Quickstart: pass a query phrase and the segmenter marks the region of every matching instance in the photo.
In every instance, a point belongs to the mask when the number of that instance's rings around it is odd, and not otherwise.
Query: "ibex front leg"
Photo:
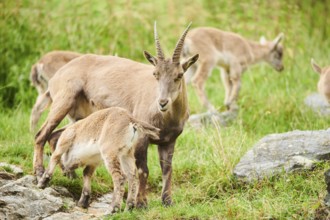
[[[149,171],[147,165],[147,154],[148,142],[146,141],[141,141],[143,142],[139,143],[135,151],[136,166],[138,170],[139,184],[136,205],[137,208],[145,208],[147,207],[146,188]]]
[[[162,172],[162,181],[163,185],[162,190],[162,202],[164,206],[168,206],[172,204],[171,191],[171,187],[172,167],[172,159],[174,151],[175,141],[167,145],[159,145],[158,148],[160,163],[161,168]]]

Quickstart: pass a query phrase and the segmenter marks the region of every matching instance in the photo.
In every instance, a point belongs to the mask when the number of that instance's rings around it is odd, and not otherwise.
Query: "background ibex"
[[[183,51],[184,56],[190,55],[198,52],[200,55],[198,62],[187,72],[186,82],[191,81],[202,104],[210,110],[215,111],[215,107],[209,102],[205,93],[205,84],[208,77],[216,66],[220,68],[221,76],[225,89],[225,98],[224,103],[229,110],[233,110],[238,108],[236,102],[240,90],[242,73],[251,65],[261,61],[265,61],[278,71],[282,71],[284,68],[282,63],[283,51],[282,47],[280,43],[283,37],[282,33],[274,40],[270,42],[264,42],[260,43],[248,40],[237,34],[208,27],[202,27],[191,30],[187,36]]]
[[[53,101],[47,119],[35,137],[34,161],[34,170],[37,177],[41,177],[44,172],[43,161],[43,149],[45,143],[53,131],[67,114],[76,120],[84,118],[95,111],[112,106],[123,107],[132,113],[133,117],[146,122],[160,129],[160,139],[156,140],[148,138],[139,139],[135,154],[136,162],[139,173],[139,189],[137,201],[137,207],[147,206],[146,191],[146,185],[149,172],[147,165],[147,150],[149,143],[157,144],[163,180],[162,201],[164,205],[172,204],[171,193],[172,159],[176,140],[181,133],[189,115],[186,90],[183,75],[190,66],[198,60],[198,54],[192,57],[180,65],[180,56],[182,51],[184,40],[190,26],[186,29],[178,41],[172,57],[166,59],[160,45],[155,24],[154,32],[157,51],[157,58],[144,51],[145,58],[154,66],[147,65],[123,58],[111,56],[85,55],[75,59],[60,69],[49,82],[49,96],[43,96]]]
[[[313,60],[315,59],[311,59],[311,64],[314,71],[320,75],[319,81],[317,87],[318,87],[318,91],[326,100],[330,105],[330,66],[326,67],[323,67],[323,68],[316,64],[317,63]]]
[[[68,51],[53,51],[48,53],[43,56],[32,66],[30,74],[30,80],[32,84],[38,91],[38,96],[36,102],[33,107],[30,118],[30,129],[31,131],[35,130],[36,125],[41,115],[42,109],[37,106],[41,106],[40,102],[42,102],[42,96],[46,91],[48,87],[48,82],[55,74],[60,68],[72,60],[82,55],[82,54],[74,52]],[[44,103],[43,107],[44,106],[48,103]]]
[[[77,206],[87,208],[89,204],[89,200],[91,192],[91,178],[98,165],[103,161],[109,173],[111,174],[114,186],[114,191],[113,198],[109,212],[112,213],[120,211],[124,190],[125,179],[127,178],[128,182],[128,197],[126,203],[126,210],[131,209],[135,207],[138,180],[134,154],[137,143],[139,138],[146,136],[151,138],[157,140],[159,129],[144,122],[134,119],[128,111],[122,108],[114,107],[98,111],[83,119],[67,127],[60,137],[56,146],[56,150],[52,154],[48,168],[38,183],[38,187],[45,188],[54,173],[56,165],[61,161],[64,171],[69,172],[81,166],[85,167],[83,172],[84,178],[84,184],[81,196]]]

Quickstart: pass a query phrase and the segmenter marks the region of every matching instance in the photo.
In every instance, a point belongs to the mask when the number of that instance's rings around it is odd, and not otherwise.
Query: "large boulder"
[[[320,94],[316,93],[312,93],[311,95],[307,96],[305,100],[305,104],[314,110],[314,112],[315,112],[323,116],[330,116],[330,105]]]
[[[284,171],[287,172],[293,171],[299,169],[308,169],[312,168],[315,162],[321,160],[328,160],[330,157],[330,129],[325,130],[313,131],[295,131],[279,134],[274,134],[268,135],[260,140],[255,146],[244,155],[234,169],[233,174],[239,178],[242,178],[248,181],[262,178],[280,173]]]

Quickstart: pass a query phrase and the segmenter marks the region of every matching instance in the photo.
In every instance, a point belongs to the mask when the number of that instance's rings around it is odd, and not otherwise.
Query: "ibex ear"
[[[314,71],[317,73],[321,74],[322,72],[322,68],[316,64],[313,58],[311,60],[311,64]]]
[[[263,36],[261,36],[259,42],[260,44],[265,45],[267,42],[266,38]]]
[[[193,64],[198,60],[199,56],[199,54],[198,54],[194,55],[194,56],[190,58],[182,64],[182,69],[183,67],[184,72]]]
[[[277,49],[276,48],[280,42],[281,42],[284,37],[284,35],[285,34],[281,33],[272,41],[272,49],[271,50]]]
[[[146,51],[144,51],[144,55],[147,60],[153,65],[156,66],[158,61],[157,58],[156,58]]]

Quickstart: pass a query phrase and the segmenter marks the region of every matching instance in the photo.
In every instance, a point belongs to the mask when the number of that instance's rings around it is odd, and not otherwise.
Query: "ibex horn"
[[[180,61],[181,52],[182,50],[184,41],[190,27],[192,23],[191,21],[181,36],[176,45],[172,58],[172,62],[175,63],[179,63]]]
[[[165,59],[160,43],[158,38],[157,29],[156,22],[155,20],[154,27],[154,35],[155,41],[157,52],[157,57],[158,59],[163,60]]]

